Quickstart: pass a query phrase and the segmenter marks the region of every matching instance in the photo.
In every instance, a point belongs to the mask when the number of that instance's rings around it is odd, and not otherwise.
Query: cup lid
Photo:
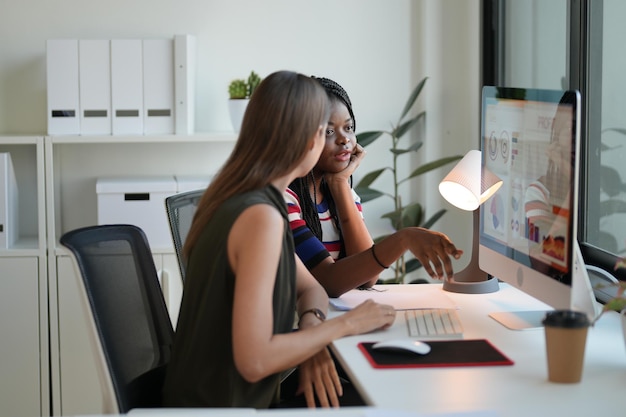
[[[588,316],[584,312],[569,310],[556,310],[548,312],[542,322],[546,326],[552,326],[568,328],[575,328],[588,327],[590,323]]]

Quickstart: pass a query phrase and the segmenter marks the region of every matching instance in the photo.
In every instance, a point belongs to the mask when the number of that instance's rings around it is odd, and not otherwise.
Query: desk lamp
[[[502,180],[490,171],[483,167],[481,163],[481,152],[477,150],[470,150],[445,177],[439,185],[440,194],[451,204],[463,210],[473,211],[473,227],[472,250],[470,262],[465,269],[454,274],[453,278],[445,279],[443,285],[444,290],[460,293],[476,294],[494,292],[498,291],[499,287],[497,279],[489,275],[480,269],[478,259],[480,216],[479,206],[492,196],[502,186]]]

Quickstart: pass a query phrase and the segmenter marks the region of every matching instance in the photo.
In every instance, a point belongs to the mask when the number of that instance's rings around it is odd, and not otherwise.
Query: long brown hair
[[[203,230],[219,206],[232,196],[263,187],[275,179],[288,173],[301,161],[306,151],[308,142],[319,128],[327,122],[330,110],[327,94],[318,82],[307,76],[289,71],[278,71],[265,78],[254,91],[246,110],[237,142],[231,154],[201,198],[182,252],[187,258]]]

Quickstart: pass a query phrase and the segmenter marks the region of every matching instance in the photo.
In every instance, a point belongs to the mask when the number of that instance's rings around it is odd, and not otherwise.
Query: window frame
[[[581,91],[581,163],[579,195],[578,238],[585,263],[600,267],[621,280],[626,280],[626,269],[613,270],[619,256],[588,243],[599,232],[600,194],[600,178],[589,173],[600,172],[601,161],[600,157],[601,141],[590,138],[600,138],[601,130],[602,77],[593,74],[602,74],[602,44],[603,0],[568,0],[568,55],[567,72],[569,88]],[[505,29],[506,0],[481,0],[481,85],[501,85],[504,78],[506,50]],[[589,103],[594,103],[592,108]]]

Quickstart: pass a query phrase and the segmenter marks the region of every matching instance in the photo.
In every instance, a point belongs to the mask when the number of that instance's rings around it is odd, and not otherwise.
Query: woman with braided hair
[[[418,227],[411,227],[400,230],[374,245],[363,219],[360,199],[352,188],[351,177],[367,152],[356,142],[355,119],[351,102],[347,93],[339,84],[330,79],[313,77],[324,87],[331,101],[331,114],[327,125],[325,146],[316,165],[307,175],[292,182],[285,194],[285,199],[288,205],[289,218],[298,256],[331,296],[336,297],[356,287],[370,287],[376,283],[379,274],[401,256],[405,251],[410,250],[422,264],[432,278],[452,277],[453,271],[450,257],[459,258],[462,254],[444,234]]]

